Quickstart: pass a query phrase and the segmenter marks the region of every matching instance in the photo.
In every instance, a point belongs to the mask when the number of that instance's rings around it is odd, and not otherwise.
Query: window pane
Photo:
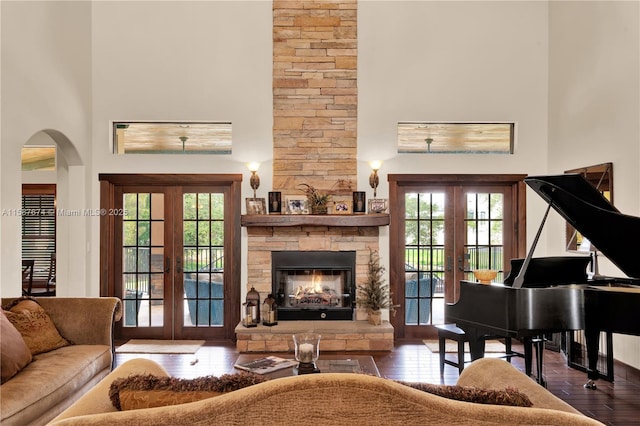
[[[21,151],[21,155],[22,171],[56,171],[56,146],[47,147],[41,146],[37,147],[33,146],[32,147],[24,146]]]
[[[514,123],[439,123],[417,122],[398,122],[398,153],[463,153],[486,154],[513,154],[513,145],[515,127]]]
[[[444,271],[444,215],[445,193],[406,193],[405,198],[405,206],[407,206],[405,225],[405,292],[404,296],[405,314],[405,324],[410,325],[420,325],[433,324],[432,311],[433,306],[441,306],[443,302],[442,280],[434,271]]]
[[[169,154],[231,154],[232,142],[232,123],[225,122],[114,122],[113,129],[114,152],[118,154],[133,154],[146,153]]]
[[[466,244],[465,250],[468,263],[468,271],[465,267],[465,279],[475,280],[471,271],[477,269],[493,269],[498,271],[497,281],[501,281],[504,269],[503,260],[503,220],[504,196],[500,193],[485,193],[467,192],[466,197],[466,205],[467,211],[465,212]]]

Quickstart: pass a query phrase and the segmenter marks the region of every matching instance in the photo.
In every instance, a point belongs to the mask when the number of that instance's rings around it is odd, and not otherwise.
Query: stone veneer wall
[[[297,189],[300,183],[306,183],[322,190],[333,190],[338,180],[349,181],[357,189],[357,0],[337,0],[293,1],[273,0],[273,13],[273,189],[288,194],[302,195]]]
[[[351,194],[357,187],[357,0],[337,0],[293,1],[273,0],[273,146],[273,189],[284,194],[304,196],[297,188],[300,183],[307,183],[321,189]],[[353,250],[357,251],[356,268],[356,279],[359,283],[366,274],[369,248],[378,249],[378,229],[374,227],[248,227],[248,289],[253,285],[260,292],[262,300],[271,290],[271,250],[325,250],[332,251]],[[337,185],[338,179],[350,182],[353,188],[345,188]]]
[[[296,226],[294,227],[248,227],[248,287],[254,286],[263,300],[272,289],[271,258],[271,251],[356,251],[356,283],[362,283],[366,277],[367,273],[369,257],[369,249],[378,250],[379,246],[379,227],[324,227],[314,226],[304,227]]]

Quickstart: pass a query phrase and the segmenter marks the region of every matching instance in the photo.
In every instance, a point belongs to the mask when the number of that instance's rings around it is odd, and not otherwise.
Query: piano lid
[[[640,243],[640,218],[621,213],[592,185],[580,174],[566,174],[560,175],[527,177],[523,180],[539,195],[549,203],[568,222],[585,237],[603,254],[624,272],[629,278],[640,278],[640,266],[639,251],[636,245]]]

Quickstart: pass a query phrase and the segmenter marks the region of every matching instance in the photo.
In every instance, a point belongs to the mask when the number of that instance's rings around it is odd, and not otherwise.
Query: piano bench
[[[444,374],[444,366],[445,364],[457,367],[460,373],[462,373],[464,366],[464,356],[465,350],[464,345],[468,340],[463,330],[459,328],[454,324],[444,324],[440,325],[434,325],[438,332],[439,350],[440,372],[442,377]],[[456,341],[458,345],[458,355],[457,362],[446,358],[446,339]]]
[[[468,342],[465,332],[454,324],[434,325],[438,332],[439,349],[440,369],[441,377],[444,373],[444,366],[445,364],[457,367],[460,373],[462,373],[464,366],[465,342]],[[458,345],[458,355],[457,362],[446,358],[446,339],[456,341]],[[511,341],[511,337],[505,337],[505,354],[504,358],[509,362],[511,362],[511,358],[519,356],[524,358],[524,354],[517,352],[512,349]],[[489,336],[486,338],[493,338],[493,336]]]

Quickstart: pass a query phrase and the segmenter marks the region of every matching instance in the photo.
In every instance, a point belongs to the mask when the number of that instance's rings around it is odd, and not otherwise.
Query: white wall
[[[265,198],[272,185],[272,14],[271,1],[204,1],[184,2],[158,1],[154,2],[95,2],[93,8],[93,123],[92,205],[99,206],[98,173],[240,173],[244,175],[242,191],[247,196],[252,193],[246,163],[254,161],[262,162],[259,172],[262,183],[257,195]],[[230,121],[233,126],[233,140],[232,155],[113,155],[109,141],[111,120]],[[97,283],[99,262],[99,240],[93,237],[91,262],[92,280]],[[241,282],[246,283],[246,256],[243,256]],[[98,236],[99,224],[96,220],[92,227],[91,235]],[[243,228],[242,245],[246,254],[246,232]]]
[[[2,184],[0,191],[3,209],[20,209],[21,176],[20,149],[32,136],[44,131],[58,140],[63,168],[83,168],[90,150],[91,104],[91,71],[90,67],[91,13],[90,2],[36,2],[4,1],[0,3],[2,10],[1,33],[2,74],[1,118]],[[85,256],[86,222],[82,217],[75,221],[60,219],[58,229],[58,247],[64,260],[58,270],[59,280],[69,283],[69,287],[59,289],[61,295],[84,292],[88,281],[84,265]],[[0,224],[2,267],[0,271],[0,290],[3,296],[21,295],[20,262],[21,255],[20,218],[14,215],[4,215]],[[58,201],[59,208],[86,203],[87,192],[74,193],[75,202],[67,198],[67,170],[60,170],[58,174],[61,192]],[[67,267],[69,259],[79,260],[70,275]],[[80,181],[85,182],[88,177],[81,172]]]
[[[508,2],[364,1],[359,3],[358,30],[359,49],[358,66],[358,126],[359,190],[368,190],[368,198],[373,195],[367,180],[370,169],[366,161],[375,159],[384,160],[378,197],[388,198],[387,173],[515,173],[542,174],[546,172],[547,153],[548,7],[546,2]],[[397,125],[398,121],[512,121],[517,123],[515,155],[397,154]],[[529,210],[528,235],[534,235],[543,206],[534,205]],[[388,259],[388,236],[385,228],[380,246],[383,259]]]
[[[162,173],[240,173],[249,175],[245,162],[263,161],[260,171],[262,185],[257,195],[265,196],[271,185],[272,129],[272,56],[271,3],[263,1],[126,2],[52,1],[35,2],[3,1],[0,5],[2,9],[2,160],[2,189],[0,193],[3,208],[19,208],[20,201],[20,148],[34,135],[46,129],[55,129],[64,155],[58,173],[58,208],[78,209],[99,207],[99,174],[133,172]],[[229,156],[116,156],[110,152],[110,120],[221,120],[233,122],[233,154]],[[58,217],[58,291],[60,295],[99,295],[99,219],[95,217]],[[4,216],[1,223],[3,268],[0,272],[0,290],[4,296],[20,295],[20,218]],[[25,182],[38,180],[31,174],[26,174]],[[251,193],[247,178],[242,192]]]
[[[549,173],[561,173],[565,170],[612,161],[614,172],[614,203],[621,212],[640,217],[640,171],[638,166],[640,155],[640,2],[568,2],[550,3],[549,96]],[[636,368],[640,367],[640,338],[614,334],[614,354],[617,359]],[[556,216],[549,224],[549,253],[553,255],[563,254],[564,248],[564,222]],[[625,275],[603,256],[599,256],[600,273],[616,276]],[[619,241],[635,251],[638,241]]]

